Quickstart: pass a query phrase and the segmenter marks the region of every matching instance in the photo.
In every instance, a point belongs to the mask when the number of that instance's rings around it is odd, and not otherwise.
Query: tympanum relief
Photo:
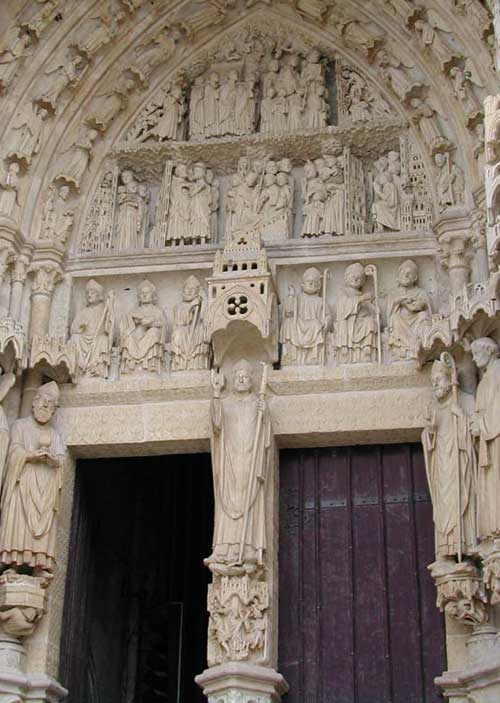
[[[76,314],[71,325],[71,335],[70,340],[76,347],[78,358],[78,368],[81,375],[108,378],[111,361],[111,353],[114,337],[114,304],[113,295],[109,293],[105,300],[104,287],[94,280],[87,282],[85,290],[85,307]]]
[[[120,324],[120,345],[121,359],[120,370],[122,374],[132,373],[138,369],[159,374],[162,370],[166,333],[166,318],[164,312],[158,305],[157,291],[153,283],[144,280],[137,289],[137,306],[127,315],[123,318]]]

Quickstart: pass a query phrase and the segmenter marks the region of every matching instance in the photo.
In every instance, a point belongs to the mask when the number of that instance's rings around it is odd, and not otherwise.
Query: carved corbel
[[[435,562],[428,567],[437,586],[437,607],[442,611],[459,622],[475,626],[484,625],[488,618],[486,609],[487,599],[484,583],[478,570],[473,564],[464,561],[459,563],[452,561],[444,560]]]
[[[47,376],[61,383],[69,380],[75,381],[77,376],[77,353],[75,344],[60,337],[51,337],[46,335],[44,336],[34,336],[31,341],[30,367],[42,370]]]
[[[0,575],[0,632],[15,638],[21,638],[32,634],[38,622],[45,612],[45,597],[48,580],[44,578],[18,574],[9,570]]]

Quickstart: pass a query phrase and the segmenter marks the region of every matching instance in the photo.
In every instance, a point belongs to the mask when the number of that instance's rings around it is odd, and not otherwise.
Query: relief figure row
[[[409,259],[400,265],[397,288],[390,295],[387,304],[388,330],[382,331],[376,267],[354,263],[347,267],[344,276],[344,284],[335,299],[335,316],[331,311],[327,291],[329,272],[311,267],[304,272],[300,291],[291,285],[281,307],[281,321],[279,337],[282,365],[325,365],[331,356],[340,364],[382,362],[382,339],[386,337],[392,360],[407,360],[416,358],[418,342],[431,325],[432,312],[429,296],[418,284],[418,267]],[[115,301],[112,293],[105,297],[104,287],[94,280],[88,281],[85,291],[85,306],[77,312],[71,325],[71,341],[76,347],[80,376],[109,378],[113,358],[119,357],[119,374],[148,373],[160,374],[168,366],[172,371],[208,369],[211,361],[211,346],[206,327],[207,313],[207,296],[199,280],[192,275],[184,282],[181,301],[174,307],[171,338],[167,341],[167,316],[158,302],[156,287],[150,281],[143,281],[137,289],[137,305],[115,324]],[[373,279],[373,286],[367,286],[367,278]]]
[[[210,357],[210,346],[206,337],[205,322],[206,302],[200,283],[196,277],[190,276],[184,283],[181,301],[175,306],[172,336],[168,347],[166,338],[167,322],[165,312],[158,304],[156,287],[150,281],[144,281],[137,290],[137,305],[119,322],[119,336],[120,374],[129,374],[137,371],[144,372],[160,373],[164,367],[167,349],[169,349],[171,370],[204,369],[208,368]],[[87,283],[85,291],[86,303],[84,308],[77,313],[72,323],[70,340],[76,347],[80,375],[105,378],[109,377],[115,333],[114,295],[110,293],[105,300],[104,289],[98,282],[92,280]]]
[[[265,243],[282,241],[294,236],[312,238],[429,229],[432,217],[432,201],[425,177],[417,181],[414,172],[403,162],[399,152],[392,150],[371,164],[356,158],[347,147],[337,155],[327,154],[305,162],[301,173],[289,157],[276,160],[271,158],[253,159],[243,156],[239,159],[235,172],[226,176],[218,175],[204,163],[166,162],[155,203],[149,205],[155,187],[132,169],[106,171],[101,177],[85,217],[78,245],[80,252],[120,252],[144,247],[158,249],[174,246],[208,244],[223,236],[229,241],[244,234],[259,234]],[[440,209],[464,203],[464,174],[449,154],[437,153],[435,157],[437,193]],[[50,204],[62,211],[69,211],[67,200],[70,186],[67,176],[61,174]],[[0,210],[3,198],[11,211],[17,199],[17,174],[10,176],[15,185],[0,185]],[[62,226],[61,240],[70,227]],[[420,163],[412,154],[411,165]]]

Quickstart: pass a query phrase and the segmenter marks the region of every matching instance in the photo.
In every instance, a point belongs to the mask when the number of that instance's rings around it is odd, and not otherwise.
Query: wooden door
[[[285,703],[436,703],[441,700],[432,680],[446,668],[443,618],[435,606],[435,588],[427,569],[434,556],[432,509],[426,481],[421,445],[388,445],[306,450],[286,450],[281,453],[280,476],[280,590],[279,669],[291,687]]]

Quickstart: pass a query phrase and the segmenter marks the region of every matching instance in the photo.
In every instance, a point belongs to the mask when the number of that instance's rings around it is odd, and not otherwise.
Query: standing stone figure
[[[497,343],[490,338],[483,337],[473,341],[471,346],[474,362],[483,374],[476,393],[475,414],[472,418],[472,431],[479,441],[477,490],[478,500],[478,535],[480,539],[498,537],[500,533],[500,397],[500,368],[499,349]]]
[[[104,288],[94,280],[90,280],[86,286],[86,307],[76,315],[71,326],[71,340],[76,346],[78,357],[78,366],[80,373],[92,376],[107,378],[111,361],[111,351],[114,334],[114,322],[113,299],[111,295],[104,303]]]
[[[206,302],[201,289],[200,281],[194,276],[189,276],[184,283],[181,302],[176,305],[174,311],[174,325],[171,342],[171,352],[172,356],[171,367],[173,371],[193,369],[207,369],[209,361],[209,342],[207,338],[204,319],[206,310]]]
[[[292,286],[289,287],[289,293],[284,304],[280,335],[280,341],[283,346],[282,364],[322,364],[325,360],[325,351],[326,337],[331,321],[321,293],[321,272],[312,266],[303,273],[302,292],[298,294]]]
[[[13,126],[9,135],[7,157],[24,163],[28,166],[30,165],[34,156],[39,153],[44,141],[46,126],[46,121],[49,114],[46,109],[32,105],[24,111]]]
[[[418,286],[418,268],[414,261],[408,260],[400,264],[398,276],[398,286],[389,299],[387,310],[389,333],[389,345],[395,358],[406,359],[415,358],[417,341],[422,334],[430,325],[432,311],[429,298],[426,292]]]
[[[138,369],[157,373],[161,371],[166,333],[166,319],[163,310],[159,307],[156,288],[151,282],[144,280],[137,289],[137,305],[120,323],[120,341],[121,357],[120,370],[122,374],[132,373]]]
[[[13,425],[7,463],[7,472],[2,494],[0,532],[0,563],[12,568],[31,567],[35,576],[50,576],[53,571],[56,551],[56,531],[62,481],[62,472],[65,456],[65,446],[60,436],[50,423],[58,404],[59,390],[54,381],[40,387],[33,400],[31,416],[17,420]]]
[[[374,294],[362,292],[366,279],[364,268],[360,263],[353,263],[346,269],[344,277],[345,284],[340,292],[337,302],[337,316],[335,328],[335,342],[339,363],[372,362],[377,340],[377,332],[376,311],[374,305]]]
[[[14,219],[17,217],[20,205],[19,195],[20,179],[20,165],[16,162],[11,162],[8,167],[6,175],[0,181],[0,217],[2,216]]]
[[[52,187],[47,201],[40,235],[40,239],[47,239],[59,242],[63,244],[67,241],[73,227],[74,219],[74,207],[68,203],[70,192],[69,186],[63,185],[58,188]]]
[[[429,410],[429,415],[422,436],[422,440],[428,481],[433,507],[433,515],[435,527],[435,538],[436,558],[440,559],[474,553],[476,546],[474,479],[476,468],[476,459],[469,425],[468,414],[473,408],[473,398],[458,390],[452,369],[442,361],[434,361],[431,378],[435,398]]]
[[[251,365],[245,360],[241,360],[233,368],[233,392],[222,401],[221,394],[224,387],[224,377],[219,373],[212,374],[213,397],[211,405],[212,439],[211,446],[215,501],[215,516],[212,553],[204,562],[214,573],[225,574],[244,571],[249,573],[263,566],[267,546],[265,509],[266,485],[272,459],[272,447],[273,439],[270,412],[262,388],[258,397],[252,390],[253,381]]]
[[[9,445],[9,426],[6,413],[1,403],[6,397],[15,384],[16,380],[15,374],[12,372],[5,373],[1,366],[0,369],[0,489],[3,484],[4,470],[7,456],[7,452]]]
[[[118,206],[116,238],[116,250],[124,250],[138,248],[144,245],[143,237],[144,231],[144,224],[146,212],[146,198],[142,196],[139,189],[140,187],[132,171],[128,170],[124,170],[121,175],[122,184],[118,188],[117,198]]]

